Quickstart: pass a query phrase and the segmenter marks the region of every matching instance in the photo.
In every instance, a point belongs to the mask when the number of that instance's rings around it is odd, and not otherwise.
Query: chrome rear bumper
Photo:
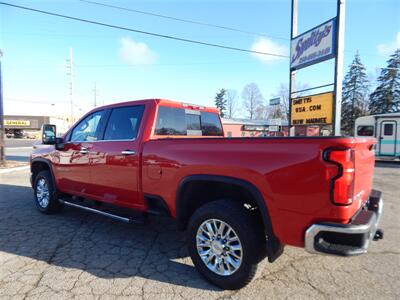
[[[382,196],[380,191],[372,190],[366,208],[360,211],[349,224],[325,223],[313,224],[306,230],[305,237],[305,249],[311,253],[320,253],[345,256],[359,255],[367,252],[371,239],[379,239],[383,237],[383,233],[381,230],[377,231],[383,208],[383,203]]]

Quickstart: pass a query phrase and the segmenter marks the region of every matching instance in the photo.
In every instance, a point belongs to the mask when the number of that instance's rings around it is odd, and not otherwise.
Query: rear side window
[[[137,137],[138,132],[144,109],[144,105],[139,105],[137,106],[133,106],[116,108],[112,109],[107,126],[105,132],[104,136],[104,140],[131,140]]]
[[[221,125],[218,114],[207,112],[201,112],[193,110],[186,110],[182,108],[178,108],[159,106],[156,124],[155,133],[157,135],[180,135],[187,136],[185,135],[206,136],[223,136],[222,126]]]
[[[203,136],[223,136],[223,132],[220,120],[218,114],[214,113],[206,112],[201,112],[201,122],[202,132]]]
[[[357,129],[357,135],[360,136],[373,136],[374,134],[374,127],[372,126],[358,126]]]
[[[170,107],[158,106],[158,112],[156,125],[155,132],[156,135],[187,135],[186,121],[185,116],[185,112],[183,109],[179,109]]]

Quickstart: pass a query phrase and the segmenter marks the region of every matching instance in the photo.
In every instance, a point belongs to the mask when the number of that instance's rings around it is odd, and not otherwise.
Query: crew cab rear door
[[[144,201],[139,197],[140,143],[138,136],[145,105],[132,105],[113,108],[109,111],[107,123],[105,127],[103,138],[95,143],[91,150],[91,185],[93,188],[95,199],[117,205],[138,209],[144,209]]]

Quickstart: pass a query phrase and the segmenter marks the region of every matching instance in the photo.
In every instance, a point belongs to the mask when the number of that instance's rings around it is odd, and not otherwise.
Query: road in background
[[[172,220],[160,218],[154,219],[146,226],[135,226],[115,221],[108,218],[69,208],[56,215],[42,215],[34,205],[28,170],[0,175],[0,299],[68,299],[72,298],[99,299],[125,298],[130,299],[343,299],[400,299],[400,223],[399,219],[400,211],[399,188],[400,164],[378,163],[375,171],[374,188],[382,190],[385,203],[384,211],[380,226],[385,232],[385,239],[371,244],[368,254],[349,258],[309,254],[300,248],[286,247],[283,255],[272,265],[265,260],[260,264],[257,276],[248,286],[238,291],[223,291],[206,282],[195,269],[187,254],[184,233],[177,231]]]
[[[6,139],[5,142],[6,147],[5,150],[6,160],[9,160],[21,162],[28,162],[30,153],[31,153],[33,144],[36,144],[41,142],[39,140],[23,139]]]
[[[10,139],[6,138],[5,140],[5,144],[6,148],[13,148],[28,147],[32,147],[33,144],[40,143],[40,141],[39,140],[31,139]]]

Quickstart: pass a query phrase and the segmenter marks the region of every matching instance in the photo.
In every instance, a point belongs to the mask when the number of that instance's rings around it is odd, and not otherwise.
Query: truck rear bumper
[[[320,223],[311,225],[306,231],[305,236],[305,249],[311,253],[320,253],[344,256],[351,256],[366,253],[372,239],[376,240],[383,238],[383,232],[377,228],[382,214],[383,206],[382,196],[380,191],[372,190],[366,208],[358,212],[349,224],[327,223]]]

